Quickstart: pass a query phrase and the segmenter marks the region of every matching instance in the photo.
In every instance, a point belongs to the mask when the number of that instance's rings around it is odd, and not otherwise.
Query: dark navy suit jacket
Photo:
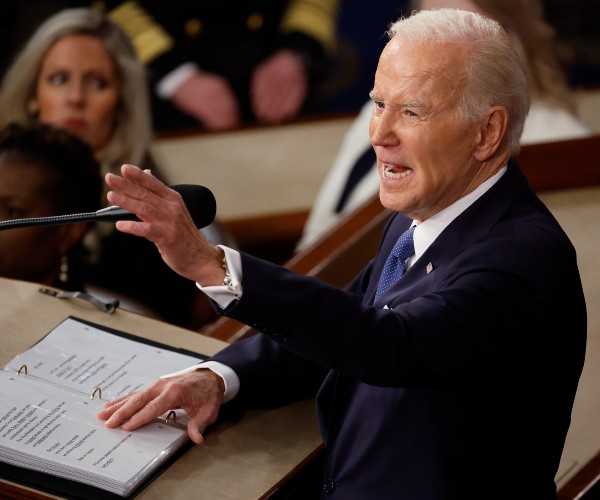
[[[554,481],[570,419],[572,405],[584,358],[586,335],[586,311],[574,249],[557,222],[531,190],[518,166],[512,160],[506,173],[490,190],[454,220],[377,304],[373,304],[374,293],[385,259],[399,236],[411,222],[397,213],[389,221],[376,257],[346,292],[243,254],[243,297],[224,313],[261,330],[263,334],[232,345],[213,358],[231,366],[240,376],[241,388],[234,404],[257,406],[282,404],[317,394],[318,419],[326,447],[323,497],[335,499],[405,499],[409,500],[466,499],[549,499],[557,496]]]

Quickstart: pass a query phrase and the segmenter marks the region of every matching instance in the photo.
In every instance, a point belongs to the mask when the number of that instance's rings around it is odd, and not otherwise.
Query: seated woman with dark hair
[[[0,130],[0,216],[2,220],[48,216],[95,211],[99,209],[103,186],[100,174],[100,167],[88,145],[66,131],[42,124],[27,126],[12,123]],[[83,238],[90,228],[90,223],[79,223],[51,226],[29,227],[0,231],[0,276],[36,282],[68,290],[83,290],[85,277]]]
[[[45,124],[33,124],[29,126],[13,123],[0,129],[0,220],[21,219],[94,212],[101,208],[101,201],[104,184],[100,172],[100,166],[87,143],[67,131]],[[92,273],[84,240],[94,222],[79,222],[70,224],[23,227],[0,230],[0,276],[34,282],[69,291],[86,291],[103,300],[118,299],[121,308],[147,316],[162,319],[159,314],[144,304],[119,291],[94,285],[88,281]]]

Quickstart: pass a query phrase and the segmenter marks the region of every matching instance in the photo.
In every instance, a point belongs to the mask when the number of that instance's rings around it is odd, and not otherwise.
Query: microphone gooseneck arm
[[[141,220],[135,214],[117,206],[112,206],[93,212],[87,212],[83,213],[42,217],[25,218],[0,221],[0,230],[37,226],[58,225],[85,222],[109,222],[113,223],[120,220],[128,220],[137,221]],[[210,190],[204,186],[183,184],[170,187],[181,195],[197,227],[202,228],[212,223],[216,214],[216,202],[214,196]]]
[[[89,212],[85,213],[53,216],[45,217],[40,217],[16,219],[0,221],[0,230],[26,227],[52,225],[58,225],[82,222],[88,222],[96,220],[96,212]]]
[[[112,206],[93,212],[89,212],[74,214],[40,217],[16,219],[0,221],[0,230],[26,227],[39,226],[59,225],[84,222],[115,222],[121,220],[132,220],[139,221],[140,219],[134,214],[117,206]]]

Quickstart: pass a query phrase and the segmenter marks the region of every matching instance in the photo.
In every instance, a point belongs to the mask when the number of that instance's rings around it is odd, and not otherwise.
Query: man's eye
[[[419,116],[418,114],[413,111],[409,110],[405,110],[405,113],[407,116],[412,118],[415,117],[415,118]]]
[[[373,101],[374,111],[377,115],[378,114],[382,113],[385,108],[385,106],[383,102],[381,101]]]

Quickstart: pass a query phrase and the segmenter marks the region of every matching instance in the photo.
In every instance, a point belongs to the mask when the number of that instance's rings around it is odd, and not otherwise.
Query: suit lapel
[[[530,190],[525,177],[515,162],[510,160],[507,171],[497,183],[451,223],[442,232],[425,252],[407,271],[401,279],[378,299],[376,307],[391,306],[412,299],[430,288],[430,283],[435,283],[436,270],[479,239],[483,234],[487,233],[526,190]],[[373,304],[375,290],[386,259],[399,236],[409,227],[411,220],[399,214],[395,214],[386,228],[381,245],[373,265],[373,273],[365,297],[367,304]]]

